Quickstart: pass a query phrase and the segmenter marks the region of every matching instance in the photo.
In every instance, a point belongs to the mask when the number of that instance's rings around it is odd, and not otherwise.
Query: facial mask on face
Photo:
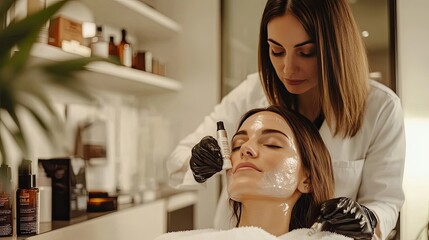
[[[280,165],[272,171],[265,172],[263,177],[260,183],[260,192],[264,195],[273,197],[286,198],[292,195],[296,188],[298,183],[297,178],[298,161],[297,157],[290,157],[281,161]]]
[[[253,123],[250,128],[253,130],[251,131],[257,131],[259,129],[263,128],[264,124],[263,120],[264,121],[269,120],[279,123],[283,125],[285,124],[284,120],[281,119],[281,118],[274,116],[258,116]]]
[[[286,198],[291,196],[297,187],[298,182],[297,178],[298,164],[298,157],[296,147],[293,139],[289,139],[288,144],[293,153],[284,159],[279,161],[279,165],[269,172],[265,172],[260,184],[261,194],[273,197]],[[279,121],[280,119],[274,118],[275,121]]]
[[[278,137],[273,136],[274,140],[260,140],[269,142],[258,142],[262,129],[276,129],[283,126],[289,127],[285,121],[281,117],[270,115],[260,115],[250,119],[251,124],[244,123],[243,128],[247,129],[247,133],[249,138],[244,144],[249,144],[241,147],[247,148],[239,150],[244,151],[248,148],[254,148],[256,156],[256,160],[251,160],[250,156],[240,156],[247,159],[241,161],[252,161],[263,170],[259,173],[250,171],[241,173],[236,173],[232,176],[231,170],[227,173],[228,179],[229,193],[232,200],[241,201],[246,198],[263,197],[286,199],[292,196],[296,190],[298,185],[298,172],[300,161],[294,141],[290,130],[286,130],[288,135],[282,141],[288,141],[283,143],[283,148],[277,150],[270,148],[268,144],[272,141],[279,141]],[[239,156],[235,155],[237,161]],[[261,139],[266,139],[263,135]],[[241,174],[236,176],[235,174]]]

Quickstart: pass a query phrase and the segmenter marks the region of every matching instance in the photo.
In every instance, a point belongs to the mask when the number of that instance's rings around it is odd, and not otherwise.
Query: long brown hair
[[[285,109],[279,106],[273,105],[267,108],[261,108],[253,109],[244,114],[239,124],[237,131],[246,119],[255,114],[264,111],[268,111],[276,113],[283,117],[291,128],[295,136],[296,142],[303,167],[309,174],[311,191],[302,195],[293,208],[290,226],[290,230],[298,228],[309,227],[313,224],[318,216],[321,203],[333,197],[334,191],[334,179],[330,155],[316,127],[306,118],[297,112]],[[234,211],[233,215],[237,221],[237,226],[239,225],[241,214],[241,203],[230,200]]]
[[[260,27],[258,64],[261,80],[270,103],[279,105],[286,108],[299,110],[296,96],[288,92],[284,85],[277,76],[269,56],[269,46],[267,42],[267,25],[273,18],[281,16],[287,13],[295,16],[300,22],[311,39],[315,42],[318,64],[319,84],[318,84],[320,100],[322,111],[329,126],[335,135],[340,134],[344,137],[352,137],[358,132],[362,124],[368,90],[368,75],[369,71],[365,49],[356,24],[346,0],[268,0],[263,13]]]

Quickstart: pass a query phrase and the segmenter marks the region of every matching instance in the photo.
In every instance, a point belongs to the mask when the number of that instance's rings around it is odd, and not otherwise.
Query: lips
[[[244,170],[245,169],[253,169],[259,172],[261,172],[261,170],[255,165],[249,162],[243,162],[239,164],[238,164],[233,173],[235,173],[240,169]]]
[[[306,80],[304,79],[283,79],[285,80],[287,84],[292,85],[298,85],[304,82]]]

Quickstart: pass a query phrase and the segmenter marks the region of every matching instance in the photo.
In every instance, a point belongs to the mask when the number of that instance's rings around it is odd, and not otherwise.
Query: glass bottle
[[[109,48],[108,43],[104,40],[102,26],[97,26],[96,36],[92,39],[91,48],[91,55],[93,56],[106,57],[106,59],[109,55]]]
[[[32,174],[31,164],[32,166],[31,160],[22,160],[21,164],[18,169],[19,175],[18,184],[18,188],[16,191],[16,223],[17,235],[31,235],[38,234],[40,225],[39,218],[39,189],[35,187],[35,175]]]
[[[109,43],[108,47],[109,53],[109,57],[112,57],[117,59],[119,58],[118,53],[118,48],[114,42],[114,36],[110,36],[109,39]]]
[[[12,236],[13,232],[12,204],[12,200],[13,194],[11,191],[11,168],[3,163],[0,167],[0,237]]]
[[[125,29],[122,29],[121,31],[122,37],[121,41],[118,46],[118,50],[120,62],[124,65],[128,67],[131,67],[132,65],[132,50],[131,45],[130,43],[126,41],[126,33],[127,33]]]

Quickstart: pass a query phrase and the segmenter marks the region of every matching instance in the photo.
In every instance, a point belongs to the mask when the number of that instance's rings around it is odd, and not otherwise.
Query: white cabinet
[[[86,239],[100,239],[107,240],[128,239],[151,240],[162,234],[166,231],[166,205],[165,200],[161,199],[154,202],[149,203],[112,213],[83,222],[28,238],[30,240],[55,240],[60,239],[65,240]]]

